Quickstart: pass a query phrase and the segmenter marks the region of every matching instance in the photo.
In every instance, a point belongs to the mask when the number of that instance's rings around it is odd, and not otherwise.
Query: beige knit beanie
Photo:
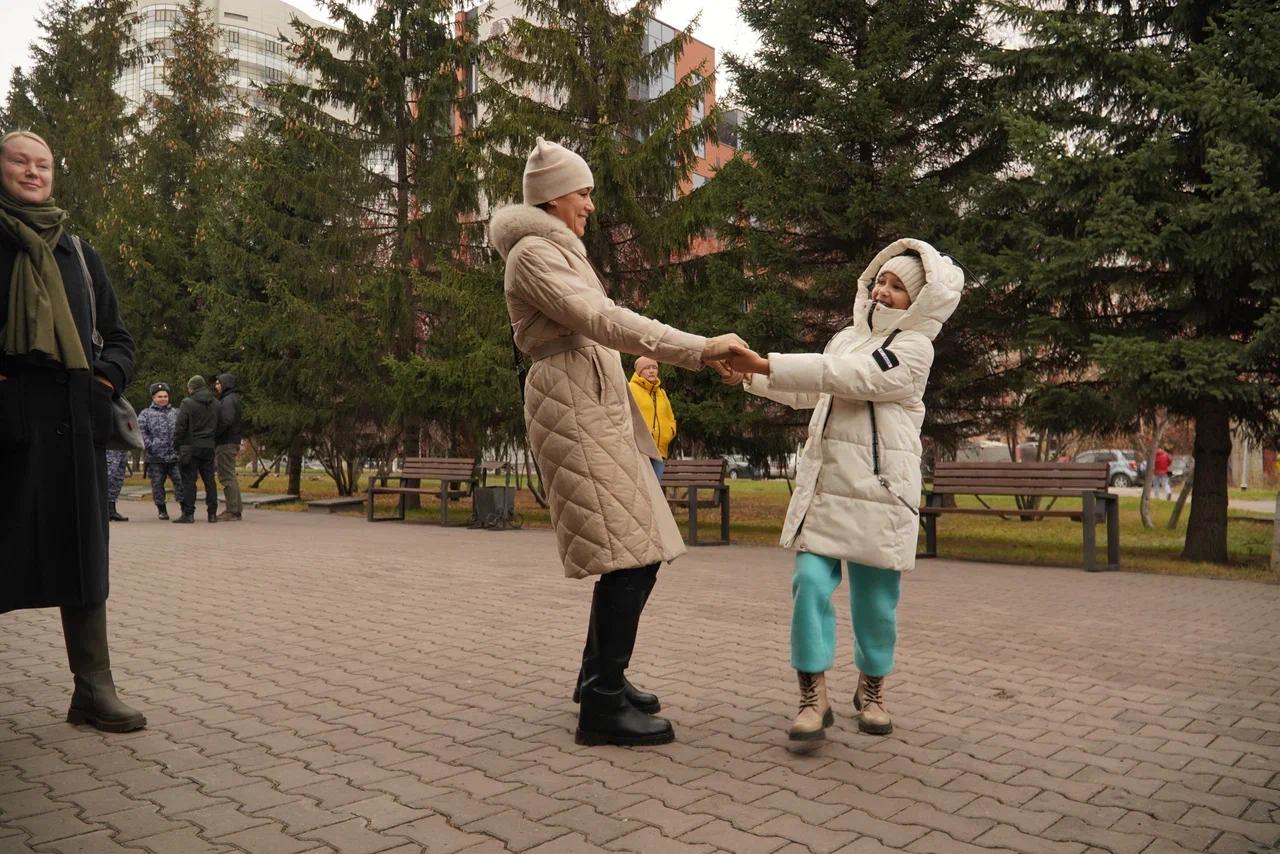
[[[911,255],[899,255],[890,259],[881,266],[880,273],[887,272],[893,273],[900,279],[910,295],[913,303],[916,299],[925,282],[925,273],[923,265],[919,258]]]
[[[528,156],[523,177],[524,204],[529,205],[538,205],[572,192],[594,186],[594,181],[590,168],[582,157],[554,142],[549,142],[539,137],[532,152]]]

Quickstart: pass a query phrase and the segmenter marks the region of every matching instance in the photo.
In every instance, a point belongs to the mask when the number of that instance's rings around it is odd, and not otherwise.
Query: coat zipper
[[[919,517],[919,511],[892,489],[886,477],[882,475],[880,467],[878,431],[875,410],[875,404],[871,401],[867,401],[870,418],[872,437],[873,472],[877,479],[887,492],[911,512],[914,516]],[[880,346],[886,349],[900,330],[894,329]]]

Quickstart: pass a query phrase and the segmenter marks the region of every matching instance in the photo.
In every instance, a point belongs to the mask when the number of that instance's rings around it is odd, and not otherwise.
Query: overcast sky
[[[664,0],[656,17],[677,28],[684,28],[701,11],[700,23],[693,35],[717,49],[717,57],[725,53],[750,54],[754,52],[757,41],[755,34],[739,19],[736,0]],[[26,67],[30,62],[29,45],[39,37],[38,17],[45,4],[43,0],[0,0],[0,100],[7,95],[12,67],[19,65]],[[327,18],[313,0],[287,0],[301,10],[321,19]],[[727,94],[727,81],[722,75],[717,90],[719,95]]]

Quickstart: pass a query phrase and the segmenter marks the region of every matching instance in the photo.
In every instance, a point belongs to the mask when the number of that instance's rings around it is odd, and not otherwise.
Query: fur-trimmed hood
[[[888,245],[875,256],[858,279],[853,316],[854,325],[864,330],[868,328],[871,303],[871,288],[882,266],[893,257],[911,252],[919,256],[925,271],[925,284],[911,305],[893,325],[904,330],[916,331],[933,340],[958,304],[964,286],[964,274],[960,267],[925,241],[904,237]]]
[[[519,241],[528,236],[543,237],[586,258],[585,248],[580,240],[560,219],[536,207],[522,204],[515,204],[496,210],[492,215],[489,228],[490,241],[504,260]]]

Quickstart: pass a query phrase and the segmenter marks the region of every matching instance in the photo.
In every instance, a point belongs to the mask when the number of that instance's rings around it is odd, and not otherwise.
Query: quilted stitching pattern
[[[652,351],[660,360],[698,367],[705,340],[611,306],[573,234],[540,211],[516,207],[497,212],[491,225],[491,238],[508,263],[505,286],[509,311],[519,347],[532,348],[568,333],[584,334],[600,343],[547,356],[534,363],[527,378],[525,416],[530,443],[545,480],[553,525],[567,576],[579,578],[673,559],[685,551],[683,541],[644,452],[653,442],[645,425],[633,416],[633,405],[617,348]],[[544,238],[522,244],[523,237]]]

